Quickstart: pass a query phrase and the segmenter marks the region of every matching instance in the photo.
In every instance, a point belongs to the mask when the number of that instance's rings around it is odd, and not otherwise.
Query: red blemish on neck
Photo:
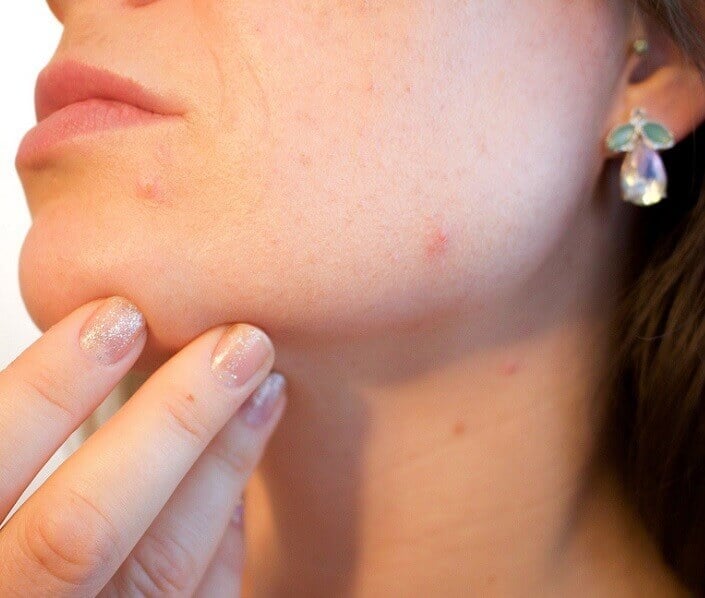
[[[511,376],[515,374],[519,369],[519,365],[517,361],[508,361],[502,365],[501,369],[501,373],[506,376]]]
[[[464,434],[466,428],[465,424],[462,420],[458,420],[455,424],[453,428],[453,434],[457,436],[460,436]]]

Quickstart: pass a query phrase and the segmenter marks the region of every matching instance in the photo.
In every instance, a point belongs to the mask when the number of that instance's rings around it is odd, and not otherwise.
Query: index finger
[[[78,308],[49,329],[0,373],[0,514],[0,522],[4,519],[24,490],[55,451],[107,396],[138,358],[146,339],[146,327],[144,317],[134,304],[120,296],[93,301]]]
[[[246,324],[214,328],[198,337],[160,367],[112,417],[87,439],[48,479],[11,518],[0,534],[0,596],[11,585],[17,588],[41,587],[44,595],[57,596],[83,594],[95,595],[112,577],[170,498],[181,481],[213,438],[267,375],[274,362],[274,346],[262,329]],[[250,463],[249,455],[243,455],[242,465],[233,465],[238,468]]]

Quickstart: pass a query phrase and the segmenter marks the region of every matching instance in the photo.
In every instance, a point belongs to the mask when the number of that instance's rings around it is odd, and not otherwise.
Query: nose
[[[63,24],[64,22],[67,6],[76,1],[77,0],[46,0],[51,11],[58,20]],[[116,3],[128,7],[140,7],[148,5],[156,1],[157,0],[112,0]]]

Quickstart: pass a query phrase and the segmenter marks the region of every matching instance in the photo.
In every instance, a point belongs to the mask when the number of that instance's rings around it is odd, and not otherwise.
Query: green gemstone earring
[[[609,134],[606,141],[607,148],[613,152],[628,152],[621,167],[620,178],[622,197],[625,201],[641,206],[648,206],[658,203],[666,196],[667,178],[665,167],[658,151],[668,149],[674,146],[674,135],[661,123],[648,119],[644,110],[638,108],[632,111],[629,123],[616,126]]]

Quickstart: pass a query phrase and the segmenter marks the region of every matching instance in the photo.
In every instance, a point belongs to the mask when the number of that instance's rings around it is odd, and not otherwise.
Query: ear
[[[654,21],[642,16],[632,29],[632,41],[641,38],[647,40],[649,48],[645,54],[640,55],[630,48],[620,83],[618,92],[605,135],[615,126],[628,122],[631,110],[635,108],[644,108],[649,119],[662,123],[673,133],[677,144],[686,137],[705,120],[705,75],[679,48],[672,38]],[[609,150],[605,149],[605,154],[611,156]]]

